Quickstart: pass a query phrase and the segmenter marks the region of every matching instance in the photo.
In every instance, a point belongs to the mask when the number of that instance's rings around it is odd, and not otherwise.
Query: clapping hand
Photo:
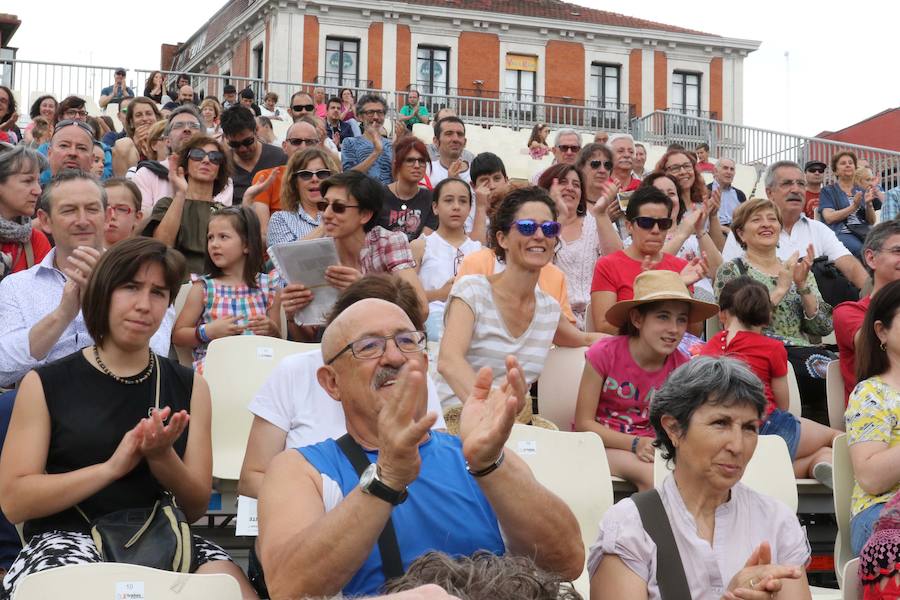
[[[142,459],[141,446],[143,441],[142,436],[142,427],[140,421],[133,429],[126,432],[113,454],[105,463],[107,467],[111,470],[111,474],[115,481],[120,479],[132,471]]]
[[[67,264],[62,266],[62,270],[67,278],[60,303],[71,320],[77,316],[85,290],[92,271],[101,255],[101,251],[89,246],[78,246],[67,259]]]
[[[159,458],[167,452],[184,431],[189,421],[189,415],[184,409],[173,414],[171,408],[167,406],[161,409],[152,409],[150,416],[140,421],[138,425],[141,437],[140,452],[148,459]]]
[[[449,166],[448,171],[448,177],[455,178],[459,177],[460,173],[467,171],[469,168],[468,162],[462,159],[457,159]]]
[[[379,129],[381,127],[377,124],[373,124],[365,127],[364,136],[367,139],[374,145],[374,154],[381,154],[383,150],[383,144]]]
[[[721,205],[721,189],[716,189],[708,196],[703,200],[703,205],[707,213],[711,216],[717,215]]]
[[[811,267],[815,257],[812,244],[808,245],[806,254],[803,258],[799,258],[799,253],[795,252],[792,258],[796,257],[791,267],[792,279],[797,288],[805,287]]]
[[[521,377],[518,366],[508,372],[507,380],[500,388],[492,387],[492,370],[488,367],[484,367],[478,372],[470,395],[463,406],[460,418],[460,437],[462,441],[464,458],[475,472],[485,469],[497,460],[508,438],[520,407],[516,380]]]
[[[732,579],[724,596],[728,600],[771,600],[782,588],[782,579],[800,579],[802,573],[799,567],[776,565],[771,564],[771,549],[768,542],[762,542],[751,554],[744,566]]]
[[[252,203],[258,195],[262,193],[270,187],[275,180],[278,169],[273,168],[268,174],[267,176],[249,187],[245,192],[243,200],[244,204],[252,204]]]
[[[177,154],[171,154],[168,158],[168,180],[174,195],[179,194],[186,196],[188,188],[188,184],[185,176],[185,172],[183,168],[179,166],[179,158]]]
[[[681,270],[680,275],[682,280],[686,286],[690,286],[699,281],[708,275],[708,267],[707,254],[703,251],[700,257],[695,257]]]
[[[553,199],[557,209],[558,216],[558,220],[563,221],[567,219],[569,211],[565,201],[562,196],[562,191],[563,185],[555,177],[552,181],[549,192],[551,199]]]

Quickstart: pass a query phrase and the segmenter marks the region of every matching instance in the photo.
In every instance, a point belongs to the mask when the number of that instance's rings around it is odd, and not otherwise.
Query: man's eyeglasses
[[[256,138],[252,136],[239,141],[228,141],[228,145],[233,149],[237,149],[243,147],[250,147],[256,143]]]
[[[108,206],[108,211],[111,215],[114,214],[119,217],[126,217],[130,215],[135,212],[133,208],[129,206],[125,205],[117,205],[113,206]]]
[[[642,216],[632,218],[631,222],[638,227],[645,230],[651,230],[657,225],[661,231],[665,231],[671,228],[673,224],[673,219],[669,218],[657,218]]]
[[[319,140],[312,138],[287,138],[285,141],[291,145],[296,147],[299,146],[315,146],[319,144]]]
[[[179,122],[172,123],[171,128],[172,131],[176,131],[185,129],[200,130],[201,126],[199,123],[191,121],[183,121]]]
[[[83,109],[77,109],[71,108],[64,111],[63,116],[67,119],[73,119],[77,117],[84,118],[88,116],[88,112]]]
[[[665,168],[665,171],[670,174],[673,174],[688,170],[693,170],[694,166],[691,162],[687,162],[682,164],[672,165]]]
[[[349,350],[355,358],[362,360],[374,359],[383,356],[386,350],[388,340],[393,340],[400,352],[407,353],[416,353],[424,351],[426,347],[426,335],[424,331],[399,332],[391,336],[367,336],[354,341],[347,345],[329,360],[324,363],[330,365]]]
[[[566,153],[577,153],[581,150],[581,146],[577,145],[557,145],[556,148],[558,148],[561,152]]]
[[[561,228],[561,223],[554,221],[546,221],[539,223],[533,219],[520,219],[513,222],[520,234],[530,237],[536,234],[539,227],[546,238],[555,238],[560,234]]]
[[[221,152],[217,150],[210,151],[206,151],[201,148],[192,148],[188,153],[188,159],[199,162],[204,160],[204,158],[208,158],[211,163],[215,165],[220,165],[224,163],[225,159],[225,155]]]
[[[889,248],[883,248],[875,252],[877,252],[890,254],[894,257],[900,257],[900,246],[896,246]]]
[[[811,167],[806,170],[806,171],[810,173],[813,173],[822,174],[826,171],[824,167]]]
[[[81,121],[70,119],[65,119],[58,122],[55,126],[54,130],[54,134],[59,131],[59,130],[68,126],[76,126],[78,127],[90,135],[93,140],[95,134],[93,129],[88,125]]]
[[[378,109],[373,109],[369,110],[360,111],[360,115],[365,116],[383,116],[386,114],[384,110]]]
[[[311,112],[315,111],[315,104],[304,104],[302,105],[292,105],[291,109],[295,112]]]
[[[807,182],[803,179],[792,180],[788,179],[778,183],[779,187],[784,189],[788,189],[795,186],[802,187],[806,186]]]
[[[347,209],[351,208],[360,209],[360,206],[356,205],[349,205],[338,202],[330,202],[324,200],[316,202],[316,206],[317,210],[324,213],[328,208],[330,206],[333,212],[337,214],[341,214],[345,213]]]
[[[307,181],[311,180],[314,175],[317,179],[322,180],[328,179],[332,174],[331,170],[325,169],[321,169],[316,171],[308,170],[299,170],[294,172],[294,175],[302,180]]]
[[[403,159],[403,163],[408,166],[419,165],[425,166],[429,161],[423,158],[413,157],[408,157]]]
[[[593,160],[588,163],[591,168],[595,170],[599,169],[601,165],[606,171],[611,171],[613,167],[613,162],[608,160],[604,161],[598,160]]]

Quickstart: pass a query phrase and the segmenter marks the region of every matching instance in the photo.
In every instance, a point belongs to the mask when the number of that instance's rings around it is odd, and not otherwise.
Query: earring
[[[880,345],[881,350],[884,352],[886,351],[885,344],[883,341]]]

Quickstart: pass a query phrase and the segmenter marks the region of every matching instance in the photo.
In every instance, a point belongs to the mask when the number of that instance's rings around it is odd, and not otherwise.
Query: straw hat
[[[634,298],[630,300],[617,302],[606,312],[606,321],[615,326],[620,327],[626,322],[630,310],[640,305],[654,302],[667,301],[682,301],[690,304],[689,322],[693,323],[703,321],[717,314],[719,310],[718,305],[694,299],[677,272],[666,270],[653,270],[643,272],[636,277],[633,286]]]
[[[558,427],[552,422],[532,413],[532,399],[529,394],[526,398],[525,405],[516,418],[517,423],[553,430],[558,430]],[[444,412],[444,419],[446,423],[448,433],[458,436],[460,429],[460,418],[463,406],[460,405],[448,408]]]

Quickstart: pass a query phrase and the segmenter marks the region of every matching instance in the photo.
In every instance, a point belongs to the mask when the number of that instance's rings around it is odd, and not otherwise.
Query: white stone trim
[[[629,97],[630,67],[630,55],[631,47],[624,45],[620,48],[598,48],[584,43],[585,58],[584,75],[584,99],[590,101],[594,96],[595,91],[591,87],[591,67],[593,63],[601,63],[620,66],[619,79],[619,103],[633,103]]]
[[[641,114],[636,116],[644,116],[654,112],[655,92],[655,72],[654,65],[655,53],[655,48],[645,45],[642,49],[641,108]]]
[[[410,60],[409,70],[410,74],[410,84],[415,86],[417,79],[417,52],[419,45],[449,48],[448,77],[448,88],[457,88],[459,51],[459,33],[448,35],[435,35],[418,31],[411,31]],[[468,88],[475,87],[470,83],[461,87]]]
[[[394,90],[396,86],[397,60],[397,40],[398,30],[396,21],[385,21],[383,25],[382,42],[382,88],[386,90]]]
[[[700,111],[709,111],[710,85],[710,56],[688,57],[682,54],[673,57],[673,51],[663,49],[666,53],[667,62],[666,89],[667,106],[670,104],[672,96],[673,71],[685,71],[701,73],[701,87],[700,91],[701,99]]]
[[[365,82],[369,79],[368,72],[368,22],[361,21],[351,22],[341,19],[340,23],[331,22],[327,15],[319,14],[318,67],[316,75],[325,77],[326,43],[327,37],[354,38],[359,39],[359,66],[358,77],[361,82]]]
[[[535,89],[535,95],[545,97],[546,40],[542,40],[537,43],[526,43],[507,41],[501,36],[500,41],[499,72],[499,90],[502,94],[505,90],[506,57],[507,53],[538,56],[538,69],[536,74]],[[470,82],[459,82],[458,87],[467,88],[471,88],[475,86]]]

